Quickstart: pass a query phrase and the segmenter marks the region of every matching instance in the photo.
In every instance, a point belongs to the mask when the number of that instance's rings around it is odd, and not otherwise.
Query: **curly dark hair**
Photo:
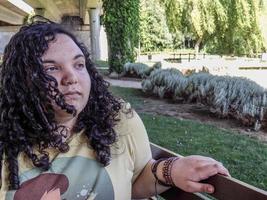
[[[109,164],[111,158],[110,151],[110,146],[117,140],[117,136],[113,128],[118,120],[118,113],[122,106],[121,101],[113,96],[108,90],[109,85],[97,71],[92,61],[90,60],[88,52],[84,45],[77,40],[73,34],[66,30],[61,25],[48,21],[38,21],[22,27],[11,39],[4,52],[3,61],[1,67],[0,82],[1,80],[0,93],[0,158],[1,162],[5,157],[8,164],[10,189],[19,189],[18,166],[18,154],[22,152],[26,154],[35,166],[44,170],[49,169],[49,153],[45,150],[49,147],[57,148],[60,152],[67,152],[69,147],[64,138],[66,134],[66,128],[61,126],[57,125],[52,104],[52,100],[62,109],[71,114],[76,115],[76,111],[74,107],[65,102],[63,94],[59,92],[57,80],[46,73],[43,68],[41,57],[48,48],[48,43],[54,40],[57,34],[66,34],[74,41],[84,54],[86,61],[86,67],[91,79],[91,89],[88,102],[85,108],[79,115],[74,128],[75,132],[83,130],[90,142],[90,144],[95,151],[97,160],[105,166]],[[2,164],[0,164],[0,172],[2,169]],[[38,154],[33,150],[38,149]]]

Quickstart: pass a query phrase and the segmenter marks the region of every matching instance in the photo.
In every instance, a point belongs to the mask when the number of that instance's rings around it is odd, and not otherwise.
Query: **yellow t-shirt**
[[[51,149],[48,151],[51,162],[51,165],[48,171],[42,171],[38,168],[34,167],[29,158],[22,153],[18,156],[19,169],[20,189],[11,191],[8,188],[7,166],[4,163],[2,171],[2,184],[0,192],[0,199],[13,200],[56,200],[60,199],[71,200],[85,200],[89,199],[104,200],[126,200],[131,199],[132,184],[141,172],[144,167],[151,158],[151,153],[147,134],[144,126],[141,120],[135,111],[131,113],[127,114],[120,112],[120,120],[114,129],[118,135],[118,140],[111,148],[111,163],[106,167],[102,167],[95,159],[95,153],[88,144],[88,140],[82,132],[74,135],[69,142],[70,150],[66,153],[59,153],[58,151]]]

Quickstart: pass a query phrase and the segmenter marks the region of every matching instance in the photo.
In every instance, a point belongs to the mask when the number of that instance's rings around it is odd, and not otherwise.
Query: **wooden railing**
[[[209,200],[207,199],[229,200],[267,200],[267,192],[248,184],[231,177],[227,177],[220,175],[216,175],[204,181],[203,182],[212,184],[215,188],[215,192],[209,196],[205,194],[197,193],[188,193],[181,190],[177,188],[172,188],[159,195],[167,200],[197,200],[202,199]],[[173,156],[177,156],[181,157],[181,156],[159,146],[155,144],[151,143],[150,145],[151,147],[152,155],[154,159],[165,158]]]
[[[200,54],[190,53],[174,53],[170,55],[172,56],[167,60],[172,61],[179,61],[181,62],[183,60],[188,60],[189,63],[191,60],[195,60],[198,55],[199,60],[201,58],[205,59],[205,58],[207,54],[203,54],[199,53]]]
[[[165,59],[166,61],[173,62],[182,62],[182,60],[187,60],[189,63],[191,60],[202,59],[209,58],[213,57],[213,59],[224,57],[226,59],[236,59],[238,58],[234,56],[228,55],[212,55],[204,53],[197,53],[199,54],[193,53],[171,53],[169,58]],[[252,59],[252,58],[257,59],[262,59],[262,53],[257,53],[259,54],[248,55],[250,54],[242,54],[237,57],[243,57],[244,57]]]

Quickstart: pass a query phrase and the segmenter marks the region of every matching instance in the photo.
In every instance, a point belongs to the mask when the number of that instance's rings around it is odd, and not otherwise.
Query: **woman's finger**
[[[189,182],[188,182],[187,186],[184,190],[188,192],[195,193],[193,192],[198,192],[213,193],[215,189],[214,188],[213,186],[209,184],[196,182],[191,181]]]
[[[217,162],[211,162],[213,163],[209,163],[207,166],[203,167],[203,173],[205,176],[201,179],[206,178],[207,178],[216,174],[218,174],[218,173],[226,176],[230,176],[229,171],[221,164],[223,163]]]

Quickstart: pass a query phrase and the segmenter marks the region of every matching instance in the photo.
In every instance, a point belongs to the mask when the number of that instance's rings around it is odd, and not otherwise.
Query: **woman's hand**
[[[226,176],[230,176],[230,175],[227,169],[219,162],[209,157],[197,156],[194,155],[192,156],[183,157],[175,161],[172,168],[171,174],[174,184],[178,187],[187,192],[201,192],[212,193],[214,192],[214,188],[213,186],[209,184],[201,183],[199,181],[209,178],[209,177],[219,173]]]

